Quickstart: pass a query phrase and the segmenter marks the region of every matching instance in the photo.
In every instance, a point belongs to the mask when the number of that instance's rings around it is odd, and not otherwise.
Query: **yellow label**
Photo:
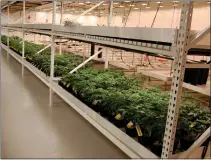
[[[95,100],[91,103],[94,105],[96,105],[98,102],[98,100]]]
[[[138,134],[138,136],[143,136],[143,134],[141,130],[140,126],[136,125],[136,130]]]
[[[121,118],[121,114],[117,114],[115,117],[116,120],[119,120]]]
[[[127,124],[127,128],[131,128],[133,126],[133,122],[131,121]]]

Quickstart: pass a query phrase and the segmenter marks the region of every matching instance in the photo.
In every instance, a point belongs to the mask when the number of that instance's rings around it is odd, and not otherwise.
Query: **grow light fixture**
[[[150,3],[148,2],[146,7],[147,9],[151,8],[150,5]]]
[[[84,5],[84,3],[83,2],[79,2],[79,5]]]
[[[147,3],[142,3],[143,6],[147,6]]]
[[[136,5],[132,4],[128,5],[131,6],[132,6],[132,7]]]
[[[125,1],[127,3],[131,1]]]
[[[161,1],[157,1],[156,3],[161,4],[162,2]]]
[[[176,7],[178,6],[178,4],[174,4],[171,6]]]

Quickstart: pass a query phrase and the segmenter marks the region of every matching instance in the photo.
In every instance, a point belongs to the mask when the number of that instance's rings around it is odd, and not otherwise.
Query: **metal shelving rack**
[[[22,73],[23,75],[25,66],[49,87],[49,103],[51,106],[53,99],[53,91],[57,94],[80,114],[123,151],[132,158],[158,158],[157,156],[140,144],[131,138],[91,109],[59,86],[55,81],[56,77],[54,77],[54,65],[55,43],[55,38],[62,37],[70,38],[71,39],[88,41],[90,39],[95,42],[101,43],[105,45],[111,45],[115,46],[115,39],[111,43],[112,38],[100,38],[100,36],[90,36],[78,34],[62,32],[58,32],[55,23],[56,8],[57,2],[52,0],[53,11],[52,16],[52,22],[50,30],[46,31],[34,27],[29,29],[25,23],[25,9],[26,1],[23,1],[23,12],[22,23],[20,27],[8,25],[1,28],[8,30],[7,46],[1,43],[1,45],[7,52],[7,56],[11,55],[22,64]],[[186,1],[182,6],[180,23],[180,27],[172,38],[173,40],[171,49],[167,51],[160,49],[159,52],[164,55],[170,55],[174,57],[174,62],[173,67],[174,73],[173,75],[170,100],[168,108],[168,112],[162,153],[162,158],[186,158],[193,150],[201,145],[210,135],[210,129],[209,127],[194,144],[186,151],[178,155],[172,155],[173,148],[176,131],[180,100],[181,102],[181,94],[186,63],[187,53],[190,47],[195,45],[195,44],[204,34],[207,30],[198,36],[190,43],[190,28],[192,19],[193,7],[193,2]],[[25,60],[24,48],[25,34],[26,32],[37,33],[47,35],[51,37],[51,43],[46,47],[51,47],[51,64],[50,77],[47,76]],[[16,55],[13,51],[9,49],[9,30],[16,30],[22,32],[22,47],[23,45],[22,53],[22,57]],[[69,73],[72,73],[84,65],[90,60],[97,56],[101,52],[97,52]],[[112,17],[112,11],[113,1],[110,0],[108,22],[109,27]],[[155,49],[151,47],[147,48],[139,45],[141,44],[136,43],[138,49],[146,49],[152,53],[156,53]],[[8,23],[9,21],[9,7],[14,1],[3,6],[2,8],[8,7],[7,8]],[[104,2],[100,2],[95,6],[80,15],[84,15],[97,6],[101,5]],[[105,68],[108,68],[108,58],[105,61]],[[63,11],[61,11],[61,23],[63,20]],[[131,49],[131,45],[124,44],[126,47]]]

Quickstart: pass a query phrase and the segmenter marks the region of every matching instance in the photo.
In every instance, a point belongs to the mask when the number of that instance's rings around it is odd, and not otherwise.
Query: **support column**
[[[54,75],[54,62],[55,46],[55,38],[53,34],[55,22],[56,14],[56,1],[53,1],[53,6],[52,21],[52,28],[51,43],[51,56],[50,71],[50,87],[49,92],[50,96],[49,99],[49,105],[52,106],[52,102],[53,94],[52,86]]]
[[[34,41],[36,44],[36,34],[34,32]],[[35,11],[35,20],[33,21],[36,21],[36,7],[34,13]]]
[[[7,22],[9,25],[9,19],[10,13],[9,15],[10,10],[9,9],[10,5],[8,5],[7,10],[7,14],[8,20],[7,18],[8,22]],[[8,33],[7,40],[7,46],[9,49],[9,29],[7,29],[7,35]],[[7,59],[9,59],[9,51],[7,51]]]
[[[25,51],[25,34],[24,30],[25,18],[25,1],[23,1],[23,12],[22,17],[23,15],[22,20],[22,77],[24,74],[24,65]]]
[[[74,51],[76,54],[76,41],[74,41]]]
[[[94,55],[95,51],[95,44],[93,43],[91,43],[91,53],[90,54],[91,56]]]
[[[113,6],[113,1],[110,1],[109,8],[108,24],[108,28],[111,24],[112,20]],[[108,48],[106,46],[106,52],[105,63],[104,68],[107,69],[108,68],[109,60],[108,52]]]
[[[64,6],[63,8],[63,2],[61,2],[61,12],[60,25],[64,24],[63,23],[63,10]],[[62,43],[59,43],[59,52],[61,56],[62,53]],[[60,42],[61,42],[61,41],[60,40]]]
[[[193,8],[193,2],[184,2],[181,11],[180,27],[179,28],[176,47],[176,55],[174,60],[173,73],[172,85],[171,89],[170,102],[169,102],[167,118],[165,132],[164,136],[162,153],[161,158],[163,159],[167,158],[171,158],[173,151],[174,143],[176,132],[178,117],[181,100],[182,88],[185,70],[185,66],[186,62],[187,54],[189,48],[190,42],[189,38],[190,34],[190,30],[192,18]]]

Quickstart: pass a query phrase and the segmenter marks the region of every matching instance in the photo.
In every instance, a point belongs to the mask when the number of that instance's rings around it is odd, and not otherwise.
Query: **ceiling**
[[[29,2],[31,1],[27,1],[26,0],[25,5],[26,10],[30,8],[37,7],[50,3],[52,2],[48,1],[33,1]],[[12,3],[9,8],[10,12],[13,13],[18,11],[22,11],[23,9],[23,3],[22,1],[19,1]],[[2,9],[2,12],[7,12],[7,8],[3,8],[5,9]],[[5,1],[3,4],[1,1],[1,6],[5,5]],[[8,3],[10,3],[9,1]]]
[[[116,1],[114,1],[113,8],[114,15],[115,14],[121,14],[129,11],[130,10],[137,10],[146,9],[146,7],[150,7],[147,9],[149,10],[153,8],[157,8],[159,6],[163,8],[163,9],[167,8],[180,7],[182,3],[178,1],[168,1],[160,2],[162,1],[152,2],[148,1],[144,2],[130,1],[125,0],[124,2]],[[82,12],[90,8],[100,2],[94,2],[90,0],[90,1],[79,2],[65,1],[63,2],[64,8],[64,12],[66,12],[72,14],[77,14]],[[37,7],[37,11],[41,11],[48,12],[52,11],[52,1],[45,1],[41,0],[39,1],[26,1],[26,9],[33,8]],[[87,14],[98,15],[103,15],[108,14],[108,2],[104,2],[103,4],[98,7],[97,7],[89,13]],[[10,6],[10,12],[12,13],[23,10],[23,2],[19,1],[11,5]],[[195,2],[194,7],[199,7],[204,5],[208,5],[207,1],[203,1],[205,2]],[[57,2],[57,11],[60,12],[61,8],[61,2]],[[2,10],[2,12],[6,12],[6,8]]]

